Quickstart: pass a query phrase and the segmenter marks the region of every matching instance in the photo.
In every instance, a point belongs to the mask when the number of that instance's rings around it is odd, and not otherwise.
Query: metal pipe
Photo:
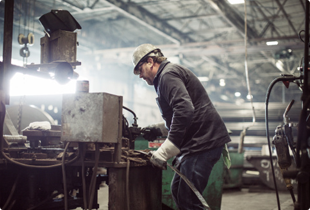
[[[3,91],[3,95],[2,93],[1,97],[5,97],[0,99],[5,101],[5,104],[9,104],[9,99],[8,95],[9,91],[9,82],[6,78],[6,74],[7,75],[10,68],[11,63],[12,51],[12,45],[13,25],[14,5],[14,0],[8,0],[10,1],[5,1],[5,6],[4,23],[4,27],[3,32],[4,30],[3,41],[3,67],[0,71],[0,91]]]
[[[304,46],[305,44],[304,51],[304,70],[303,68],[304,74],[304,80],[303,97],[303,101],[305,101],[307,96],[308,96],[308,78],[309,56],[309,35],[309,1],[305,0],[306,4],[305,21],[305,41]]]
[[[5,9],[3,35],[3,62],[0,66],[0,157],[2,157],[3,143],[3,132],[5,113],[5,104],[9,104],[8,95],[8,84],[7,86],[8,80],[7,81],[6,78],[7,71],[8,71],[11,64],[12,48],[12,44],[13,22],[14,0],[10,0],[5,2]]]

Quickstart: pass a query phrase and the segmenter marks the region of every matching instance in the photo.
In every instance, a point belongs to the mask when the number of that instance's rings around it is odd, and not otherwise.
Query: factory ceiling
[[[82,26],[82,30],[78,33],[79,47],[80,53],[96,57],[107,59],[110,64],[117,63],[132,69],[131,57],[133,50],[142,43],[151,43],[161,48],[166,56],[191,69],[196,75],[205,79],[203,83],[209,93],[216,101],[227,102],[248,102],[247,73],[248,71],[249,85],[254,102],[264,102],[268,86],[271,81],[282,74],[292,74],[299,75],[298,68],[302,60],[304,52],[305,4],[305,0],[247,0],[246,3],[232,4],[227,0],[150,0],[55,0],[15,0],[14,21],[14,26],[22,29],[29,28],[36,34],[44,35],[38,17],[54,9],[68,10]],[[296,85],[292,84],[288,90],[282,85],[276,86],[272,101],[282,102],[294,99],[299,101],[301,92]],[[4,14],[4,3],[0,2],[0,13]],[[271,41],[275,41],[278,45],[266,45]],[[240,92],[241,96],[237,99],[234,92]],[[3,15],[0,19],[3,26]],[[1,36],[3,31],[1,26]]]

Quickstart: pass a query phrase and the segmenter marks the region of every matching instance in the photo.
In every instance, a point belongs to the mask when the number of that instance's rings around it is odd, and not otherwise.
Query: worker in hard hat
[[[152,155],[151,160],[152,164],[163,169],[167,160],[176,156],[174,164],[194,185],[201,194],[206,187],[209,176],[214,165],[220,158],[224,147],[227,142],[231,141],[224,123],[212,103],[205,89],[197,77],[187,68],[167,61],[160,49],[151,44],[142,44],[135,49],[133,55],[134,73],[146,81],[148,85],[153,85],[158,96],[156,100],[168,130],[168,136],[164,142]],[[175,174],[171,184],[171,192],[174,200],[177,206],[180,210],[203,210],[203,206],[197,197],[179,175]]]

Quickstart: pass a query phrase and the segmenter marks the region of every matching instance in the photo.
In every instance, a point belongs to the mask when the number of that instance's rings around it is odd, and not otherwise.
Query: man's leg
[[[180,169],[181,173],[185,175],[194,185],[201,194],[207,185],[209,176],[210,176],[213,167],[216,162],[220,159],[223,147],[220,147],[192,156],[184,160],[180,165]],[[175,202],[180,210],[205,210],[201,203],[197,197],[184,181],[176,173],[171,185],[171,191]]]
[[[171,183],[171,191],[172,197],[175,203],[178,208],[179,209],[181,208],[178,205],[179,201],[178,200],[179,184],[181,177],[177,174],[175,172],[173,179]]]

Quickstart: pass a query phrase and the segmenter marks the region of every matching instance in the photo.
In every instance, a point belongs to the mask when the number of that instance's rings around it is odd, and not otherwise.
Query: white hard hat
[[[138,67],[140,62],[144,60],[144,58],[148,57],[149,56],[163,56],[163,55],[160,50],[160,49],[151,44],[143,44],[139,46],[134,50],[132,60],[134,67],[134,74],[139,75],[139,71],[137,71],[136,67]]]

